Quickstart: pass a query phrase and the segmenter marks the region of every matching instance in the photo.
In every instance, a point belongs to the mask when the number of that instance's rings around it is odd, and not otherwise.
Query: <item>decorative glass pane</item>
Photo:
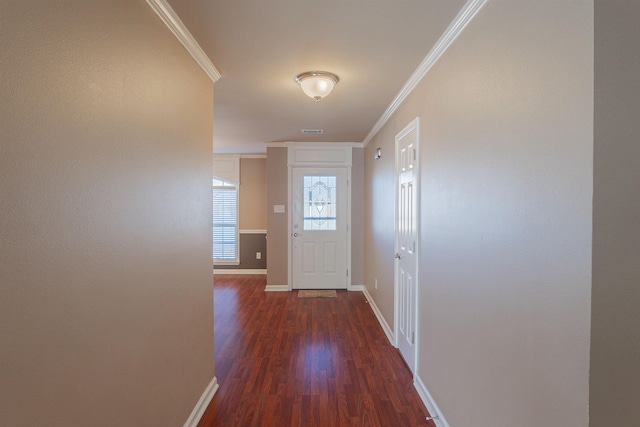
[[[303,188],[304,192],[303,218],[304,230],[336,230],[336,176],[304,176]]]

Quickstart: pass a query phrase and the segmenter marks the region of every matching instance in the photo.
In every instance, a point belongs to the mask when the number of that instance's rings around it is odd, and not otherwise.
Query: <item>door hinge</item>
[[[415,344],[415,332],[412,332],[411,337],[411,343],[412,345]]]
[[[347,278],[349,275],[349,271],[347,268],[346,273]]]

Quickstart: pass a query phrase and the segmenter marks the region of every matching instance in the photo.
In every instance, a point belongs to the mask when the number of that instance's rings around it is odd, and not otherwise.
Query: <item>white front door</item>
[[[293,289],[347,289],[347,229],[348,225],[347,210],[347,201],[348,193],[346,168],[293,168],[292,173],[293,208],[292,213],[292,235]]]
[[[417,301],[417,252],[418,236],[417,217],[418,213],[417,194],[417,155],[418,129],[417,119],[396,136],[396,173],[397,185],[396,230],[396,290],[395,294],[396,302],[396,328],[397,346],[411,370],[415,374],[416,348]]]

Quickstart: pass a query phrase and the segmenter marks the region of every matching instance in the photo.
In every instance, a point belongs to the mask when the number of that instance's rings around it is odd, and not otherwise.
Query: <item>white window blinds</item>
[[[213,260],[232,262],[238,260],[238,243],[237,245],[238,233],[237,225],[238,219],[238,211],[237,207],[238,201],[237,187],[232,183],[214,178],[213,197]]]

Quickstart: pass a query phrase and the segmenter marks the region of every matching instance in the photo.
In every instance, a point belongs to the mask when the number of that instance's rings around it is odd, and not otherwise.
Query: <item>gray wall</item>
[[[216,270],[257,269],[263,270],[267,268],[267,244],[266,233],[239,233],[239,265],[214,265],[214,270]],[[256,254],[258,251],[261,255],[261,259],[256,259]]]
[[[182,426],[214,375],[212,326],[211,233],[211,154],[213,99],[212,83],[145,2],[125,0],[64,2],[11,0],[3,2],[0,18],[0,153],[0,426]]]
[[[267,166],[266,170],[267,178],[267,249],[269,256],[267,263],[267,285],[276,286],[283,286],[288,285],[288,216],[288,173],[287,148],[277,147],[267,147]],[[273,205],[285,205],[285,213],[274,213]]]
[[[640,209],[640,82],[640,48],[638,26],[640,19],[640,3],[636,1],[615,0],[595,1],[595,112],[594,135],[595,143],[593,220],[593,277],[590,396],[590,426],[629,426],[638,424],[640,417]]]
[[[553,426],[584,426],[588,424],[589,343],[590,339],[593,116],[593,11],[591,3],[547,1],[527,2],[493,0],[479,13],[365,150],[365,284],[389,324],[393,325],[394,212],[393,208],[394,136],[416,117],[420,118],[421,199],[418,374],[452,426],[500,427]],[[373,161],[373,151],[381,146],[383,158]]]

